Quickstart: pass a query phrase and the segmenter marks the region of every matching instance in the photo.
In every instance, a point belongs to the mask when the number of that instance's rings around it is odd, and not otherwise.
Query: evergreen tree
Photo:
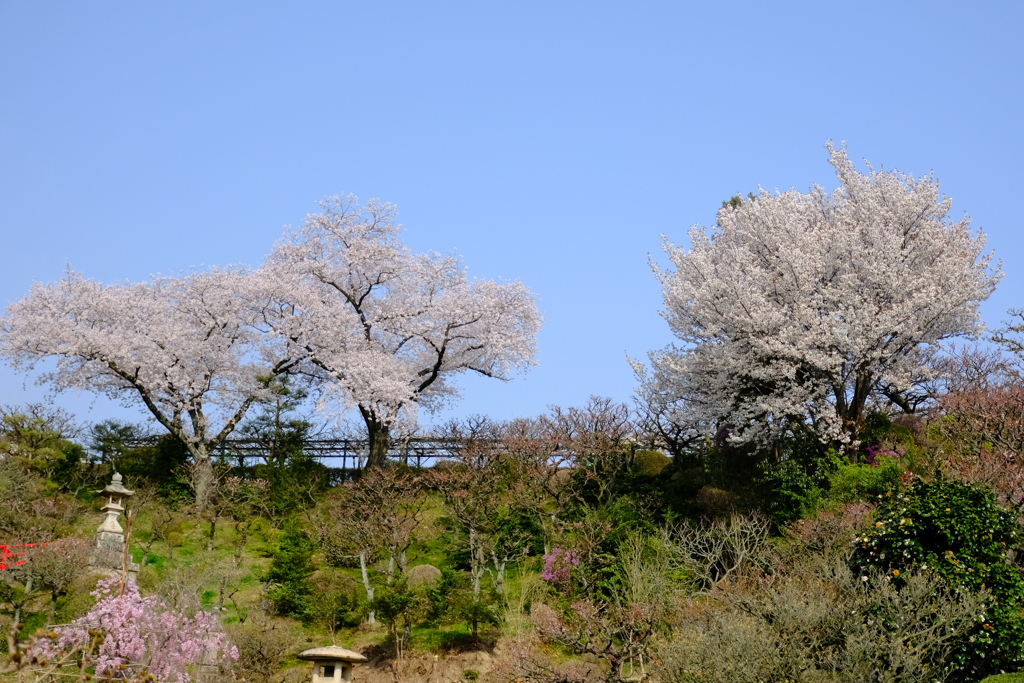
[[[285,526],[278,550],[274,554],[272,562],[262,580],[272,586],[268,594],[273,603],[277,615],[304,618],[309,610],[311,597],[313,590],[311,580],[314,569],[312,558],[315,546],[313,542],[305,532],[298,527],[294,520],[289,520]]]

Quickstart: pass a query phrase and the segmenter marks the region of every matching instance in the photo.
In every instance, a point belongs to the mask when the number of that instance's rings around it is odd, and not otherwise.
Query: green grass
[[[233,567],[237,537],[231,520],[219,519],[212,549],[207,549],[210,524],[183,515],[180,531],[172,540],[171,546],[159,539],[150,543],[159,505],[152,504],[142,509],[133,523],[129,546],[132,561],[142,563],[145,546],[150,545],[145,565],[141,567],[138,582],[144,595],[169,590],[194,591],[195,597],[205,609],[216,611],[225,625],[236,625],[248,615],[255,615],[264,599],[265,588],[262,578],[282,532],[268,521],[260,524],[250,535],[241,557],[241,562],[230,583],[240,610],[225,596],[222,610],[216,610],[220,597],[221,577]],[[480,641],[474,639],[467,624],[419,625],[413,628],[410,650],[438,654],[476,649],[482,642],[492,642],[496,632],[493,628],[481,627]],[[451,567],[451,550],[448,537],[438,534],[421,539],[409,550],[408,567],[429,563],[437,567]],[[387,646],[387,629],[381,623],[374,627],[363,624],[354,628],[340,629],[332,641],[340,645],[358,650],[374,646]],[[331,644],[332,638],[326,629],[294,621],[293,654],[282,663],[282,670],[306,664],[294,658],[294,654],[304,649]],[[85,613],[95,601],[89,594],[93,587],[83,585],[58,602],[58,621],[65,623]],[[91,540],[103,517],[98,509],[101,502],[96,496],[90,503],[84,495],[80,500],[87,508],[74,524],[74,535]],[[324,557],[318,554],[313,557],[316,566],[356,580],[359,594],[364,594],[359,566],[329,568]],[[504,582],[510,591],[520,584],[521,573],[534,574],[537,562],[529,561],[521,567],[509,566]],[[46,612],[37,605],[32,613],[26,612],[25,624],[29,632],[45,623]],[[440,501],[435,498],[425,512],[425,529],[444,515]],[[491,590],[490,577],[485,575],[483,582],[484,592]],[[384,580],[379,573],[373,579],[378,586]]]

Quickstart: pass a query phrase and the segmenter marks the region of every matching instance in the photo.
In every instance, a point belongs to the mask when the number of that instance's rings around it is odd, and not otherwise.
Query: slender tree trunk
[[[500,595],[504,595],[504,575],[507,564],[508,563],[506,559],[499,560],[497,555],[493,550],[491,553],[493,562],[495,569],[495,591]]]
[[[374,598],[374,589],[369,580],[366,559],[366,551],[362,551],[359,555],[361,573],[364,587],[366,594],[368,603],[372,602]],[[367,624],[375,624],[375,611],[369,610],[367,617]]]
[[[144,549],[143,556],[140,565],[140,572],[141,568],[146,566],[152,547],[157,539],[157,535],[151,531],[150,540],[145,544]]]
[[[46,625],[47,629],[52,625],[55,617],[56,606],[58,598],[57,590],[55,589],[51,591],[51,600]]]
[[[240,521],[235,524],[236,538],[235,551],[233,559],[233,566],[236,570],[240,566],[242,559],[244,550],[252,523],[251,521]]]
[[[207,542],[207,551],[212,553],[213,547],[215,534],[218,517],[216,514],[212,514],[210,521],[210,529],[209,536]]]
[[[474,528],[470,527],[469,532],[469,544],[471,563],[471,575],[473,600],[478,602],[481,589],[481,579],[486,569],[486,562],[484,552],[479,536]]]
[[[218,598],[217,609],[218,613],[223,611],[224,600],[225,596],[227,580],[227,575],[223,574],[221,578],[220,583]]]
[[[33,576],[29,576],[25,583],[25,600],[16,604],[14,615],[14,628],[16,629],[20,628],[21,622],[21,613],[23,604],[28,601],[28,597],[32,592],[33,581],[34,577]]]

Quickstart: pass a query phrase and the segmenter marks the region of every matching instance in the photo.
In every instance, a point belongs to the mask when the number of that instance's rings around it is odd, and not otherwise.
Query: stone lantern
[[[98,531],[98,540],[103,541],[105,534],[115,534],[122,546],[124,542],[123,530],[117,520],[120,514],[124,512],[124,508],[121,504],[122,499],[132,496],[135,491],[127,490],[122,484],[122,475],[116,472],[112,475],[112,481],[103,490],[95,492],[107,497],[107,501],[101,509],[106,516]]]
[[[352,681],[352,674],[355,664],[367,662],[367,658],[356,652],[337,646],[328,646],[306,650],[296,656],[300,659],[313,662],[312,683],[346,683]]]
[[[123,530],[118,521],[118,517],[125,511],[121,501],[135,493],[122,485],[122,475],[115,472],[110,483],[102,490],[95,492],[105,497],[106,501],[101,510],[106,516],[98,528],[96,538],[96,550],[90,560],[90,565],[97,569],[106,570],[122,569],[126,541]],[[138,573],[138,564],[128,561],[127,571],[134,573]]]

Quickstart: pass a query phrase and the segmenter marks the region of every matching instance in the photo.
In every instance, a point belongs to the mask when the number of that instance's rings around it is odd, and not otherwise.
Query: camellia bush
[[[975,681],[989,674],[1017,670],[1024,661],[1024,622],[1018,614],[1024,604],[1024,583],[1019,569],[1008,561],[1008,552],[1019,543],[1017,515],[997,505],[994,495],[984,489],[945,479],[928,482],[916,480],[902,493],[892,493],[882,497],[884,502],[870,531],[857,536],[852,565],[866,576],[882,570],[898,587],[907,570],[931,572],[941,577],[950,591],[965,593],[988,593],[991,597],[953,653],[950,681]]]

